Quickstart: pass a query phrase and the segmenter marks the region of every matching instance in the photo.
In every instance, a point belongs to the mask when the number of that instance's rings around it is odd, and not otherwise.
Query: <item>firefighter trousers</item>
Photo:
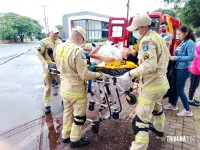
[[[49,73],[45,72],[44,74],[43,72],[44,87],[44,92],[43,99],[45,107],[51,106],[51,88],[52,82],[52,78],[53,76],[59,85],[60,83],[60,77],[56,75],[52,75]]]
[[[135,127],[139,129],[137,133],[135,133],[135,140],[133,141],[130,149],[133,150],[146,150],[148,146],[149,140],[149,132],[148,134],[149,127],[149,123],[150,123],[153,116],[152,112],[155,111],[159,114],[160,112],[160,115],[156,116],[154,116],[154,125],[155,129],[161,132],[165,131],[164,130],[165,116],[163,111],[161,102],[164,95],[165,93],[166,95],[167,90],[165,90],[158,93],[150,94],[143,93],[139,93],[138,102],[137,106],[136,107],[136,114],[138,119],[135,120]],[[133,128],[134,132],[136,131]]]
[[[86,121],[86,113],[87,101],[87,97],[85,96],[84,98],[76,100],[76,99],[69,98],[63,97],[63,104],[64,106],[63,121],[62,138],[65,139],[69,139],[70,137],[70,141],[75,142],[79,141],[81,138],[81,134],[84,122]]]

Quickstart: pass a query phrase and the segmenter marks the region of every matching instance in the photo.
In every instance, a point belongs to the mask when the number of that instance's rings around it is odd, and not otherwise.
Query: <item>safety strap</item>
[[[163,108],[161,112],[159,112],[154,110],[152,113],[154,116],[159,116],[163,114]]]
[[[141,131],[143,131],[148,132],[149,130],[149,128],[139,128],[138,126],[138,132]]]
[[[143,122],[137,115],[135,116],[136,122],[140,122],[146,124],[150,124],[148,123]]]
[[[84,125],[84,124],[86,120],[86,116],[75,116],[74,119],[74,123],[77,125]],[[77,121],[75,119],[83,120],[83,122]]]
[[[88,93],[91,93],[92,81],[93,80],[88,80]],[[90,71],[93,71],[95,67],[95,64],[91,64],[89,68]]]

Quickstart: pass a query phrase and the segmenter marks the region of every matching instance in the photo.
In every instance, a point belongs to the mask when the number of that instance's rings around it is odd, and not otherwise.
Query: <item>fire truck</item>
[[[134,17],[134,16],[128,20],[125,18],[120,17],[120,18],[113,17],[109,18],[109,23],[108,40],[113,42],[117,48],[121,49],[124,47],[126,47],[138,49],[137,43],[135,38],[130,31],[126,30],[126,27],[130,26]],[[160,35],[160,23],[163,21],[167,21],[168,25],[168,31],[172,36],[172,42],[169,49],[171,54],[173,54],[174,49],[179,45],[179,41],[177,37],[177,29],[181,26],[181,22],[167,14],[163,14],[159,12],[156,13],[148,14],[151,18],[152,20],[151,28],[152,30],[158,32]]]

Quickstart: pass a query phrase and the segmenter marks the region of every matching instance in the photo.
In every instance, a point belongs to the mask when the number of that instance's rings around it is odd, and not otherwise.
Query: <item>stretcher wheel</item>
[[[133,94],[127,94],[126,97],[127,102],[131,105],[134,105],[136,103],[137,99],[135,95]]]
[[[94,134],[98,134],[99,128],[99,123],[100,122],[96,121],[94,123],[93,121],[92,128],[93,129],[91,129],[93,133]]]
[[[113,112],[112,116],[114,120],[115,119],[119,119],[119,112]]]
[[[89,104],[89,110],[92,111],[94,110],[94,106],[95,102],[90,101]]]

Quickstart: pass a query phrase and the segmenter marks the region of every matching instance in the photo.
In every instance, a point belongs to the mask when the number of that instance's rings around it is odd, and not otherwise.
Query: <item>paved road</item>
[[[34,47],[38,44],[34,43],[28,44],[16,44],[0,45],[0,77],[1,81],[0,86],[0,118],[4,121],[1,121],[0,128],[0,133],[13,128],[21,124],[39,117],[43,114],[41,107],[41,101],[39,100],[41,97],[43,88],[41,76],[42,71],[40,65],[39,61],[35,55],[35,51]]]
[[[53,97],[53,103],[56,103],[55,107],[52,107],[53,113],[47,117],[44,116],[43,104],[42,100],[43,92],[43,88],[42,71],[41,64],[36,56],[36,50],[34,47],[38,45],[38,43],[26,43],[22,44],[4,44],[0,45],[0,77],[1,81],[0,86],[0,116],[1,120],[0,127],[0,140],[8,143],[11,147],[15,147],[17,149],[36,149],[40,147],[40,149],[45,149],[44,147],[48,146],[53,148],[58,143],[54,143],[58,140],[52,139],[46,140],[49,135],[52,137],[58,138],[59,134],[56,132],[60,126],[60,120],[62,108],[59,96]],[[56,124],[54,125],[58,128],[55,131],[54,126],[48,124],[53,124],[53,118],[55,118]],[[58,92],[58,89],[53,89],[53,92]]]

